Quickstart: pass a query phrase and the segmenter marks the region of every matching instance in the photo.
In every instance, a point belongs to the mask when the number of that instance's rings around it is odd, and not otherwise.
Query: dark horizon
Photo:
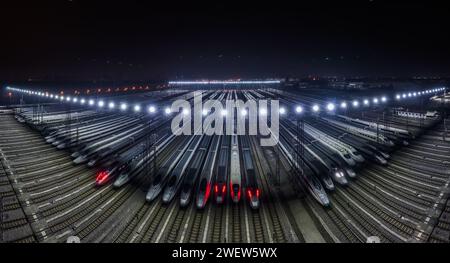
[[[136,1],[111,1],[45,1],[41,3],[22,3],[6,4],[0,19],[3,28],[0,69],[0,79],[5,81],[48,80],[71,80],[75,81],[102,80],[110,81],[162,79],[183,79],[206,78],[212,79],[321,76],[441,76],[448,77],[450,70],[450,56],[446,17],[449,8],[443,3],[369,1],[334,3],[320,1],[316,4],[273,4],[253,2],[243,4],[201,3],[185,3],[153,4]]]

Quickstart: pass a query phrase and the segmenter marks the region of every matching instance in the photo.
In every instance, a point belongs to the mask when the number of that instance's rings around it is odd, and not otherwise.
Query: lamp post
[[[304,172],[304,165],[303,158],[300,157],[299,154],[304,155],[304,149],[303,144],[300,148],[300,143],[303,143],[304,139],[303,141],[304,124],[302,116],[303,114],[303,109],[301,106],[297,106],[295,110],[296,114],[296,132],[297,142],[296,146],[297,146],[295,151],[296,153],[295,160],[298,166],[301,159],[301,165],[300,163],[301,170],[301,174],[305,173]],[[318,105],[315,105],[316,107],[313,106],[313,111],[317,112],[319,108],[318,109]]]

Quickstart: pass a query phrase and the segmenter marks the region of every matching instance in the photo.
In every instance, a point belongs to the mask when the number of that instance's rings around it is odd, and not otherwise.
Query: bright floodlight
[[[312,109],[314,112],[318,112],[320,108],[319,109],[319,105],[315,104],[317,105],[313,105]]]
[[[378,98],[374,98],[373,101],[376,105],[378,102]]]
[[[99,107],[103,107],[104,106],[104,102],[103,101],[99,101],[98,104]]]
[[[387,99],[384,95],[381,99],[382,102],[386,102],[387,100]]]
[[[282,115],[286,113],[286,112],[285,108],[281,107],[279,110],[279,113]]]
[[[267,115],[267,109],[263,108],[261,108],[260,111],[260,115],[264,116]]]
[[[247,111],[246,109],[242,109],[241,111],[241,115],[244,116],[246,116],[248,112]]]
[[[363,102],[364,105],[369,105],[369,100],[367,99],[366,98]]]
[[[406,98],[407,95],[405,93],[401,96],[404,98]]]
[[[347,103],[346,102],[342,102],[340,105],[340,107],[344,109],[347,108]]]
[[[53,98],[55,96],[52,94],[50,94],[50,98]]]
[[[71,99],[69,95],[67,98],[66,96],[66,101],[70,101]]]
[[[223,81],[219,80],[200,80],[198,81],[170,81],[167,83],[171,86],[178,85],[211,85],[218,84],[222,85],[237,84],[279,84],[281,80],[247,80],[249,81],[241,80],[227,80]]]
[[[166,109],[165,107],[165,112],[166,114],[170,114],[171,112],[171,110],[168,106]]]
[[[73,98],[73,102],[75,103],[79,100],[76,98],[77,97]]]
[[[226,116],[227,114],[227,110],[223,109],[222,111],[221,109],[221,114],[222,116]]]
[[[47,97],[49,97],[49,94],[47,93],[44,95]]]
[[[184,114],[182,115],[187,115],[191,112],[187,109],[184,109],[182,113]]]
[[[354,100],[352,104],[354,107],[358,107],[359,103],[356,99],[355,102]]]
[[[110,102],[108,105],[109,108],[112,109],[116,106],[115,105],[114,102]]]
[[[94,105],[94,100],[90,99],[89,101],[89,105],[92,105],[90,106]]]
[[[396,96],[397,101],[398,100],[402,97],[398,94]]]
[[[410,93],[408,93],[408,97],[411,97],[413,95]]]
[[[55,95],[55,99],[58,99],[60,97],[57,95]]]
[[[85,99],[81,99],[80,102],[82,104],[86,103],[85,102]]]
[[[141,106],[139,105],[135,105],[134,107],[134,111],[137,112],[139,112],[141,110]]]
[[[61,96],[60,99],[61,101],[64,100],[64,96]]]
[[[414,98],[417,94],[415,91],[413,94]]]
[[[127,104],[123,103],[120,105],[120,109],[122,110],[126,110],[127,108]]]
[[[333,111],[335,109],[335,105],[332,103],[328,103],[327,106],[327,110],[329,111]]]
[[[295,110],[297,114],[298,113],[302,113],[303,112],[303,108],[301,106],[297,106]]]
[[[149,112],[152,113],[156,112],[156,108],[154,106],[150,106],[148,109]]]

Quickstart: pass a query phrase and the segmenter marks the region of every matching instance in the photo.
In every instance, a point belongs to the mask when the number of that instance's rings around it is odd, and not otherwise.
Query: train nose
[[[172,194],[172,190],[170,189],[168,189],[168,190],[164,192],[163,197],[162,199],[163,203],[167,204],[171,201],[173,196]]]
[[[118,179],[114,182],[113,186],[114,188],[118,188],[122,186],[124,184],[129,180],[129,175],[127,174],[121,174]]]
[[[346,174],[351,178],[355,178],[356,177],[356,173],[352,170],[354,169],[346,168],[348,169],[345,169]]]
[[[90,167],[92,167],[96,164],[97,160],[91,160],[90,163],[89,161],[87,165]]]
[[[150,202],[156,199],[156,197],[160,194],[161,190],[161,186],[159,185],[155,185],[147,192],[146,197],[146,199],[149,203]]]
[[[182,193],[181,196],[180,201],[180,205],[181,207],[185,207],[189,204],[190,200],[190,195],[186,193]]]
[[[66,147],[66,143],[62,143],[60,144],[59,144],[55,147],[58,149],[64,149]]]
[[[198,209],[200,209],[204,208],[205,204],[205,198],[202,196],[198,196],[196,204]]]
[[[258,209],[259,207],[259,200],[256,198],[252,198],[251,202],[250,203],[251,208],[254,209]]]
[[[86,160],[85,156],[80,156],[78,157],[74,160],[72,161],[76,164],[80,164],[86,162]]]
[[[157,195],[156,195],[155,191],[149,191],[146,195],[146,200],[147,202],[151,202],[155,199]]]

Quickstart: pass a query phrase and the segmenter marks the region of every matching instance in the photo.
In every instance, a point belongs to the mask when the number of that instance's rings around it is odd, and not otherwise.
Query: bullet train
[[[167,204],[172,201],[179,189],[181,184],[181,182],[185,173],[188,168],[189,164],[198,148],[203,137],[204,136],[194,135],[194,138],[187,149],[183,154],[180,160],[169,176],[168,179],[167,184],[164,189],[162,199],[163,203]]]
[[[230,185],[229,183],[230,191],[230,195],[231,199],[234,203],[238,203],[241,197],[241,177],[240,156],[239,151],[238,136],[236,135],[232,135],[231,140],[231,145],[230,168]]]
[[[104,185],[111,181],[113,179],[119,174],[127,169],[127,164],[122,164],[115,162],[113,164],[109,165],[111,168],[105,168],[100,170],[97,174],[95,180],[95,186],[99,187]]]
[[[323,120],[348,132],[365,139],[368,140],[379,143],[383,144],[390,147],[394,146],[394,143],[389,139],[387,137],[380,133],[377,134],[376,132],[365,129],[337,121],[333,119],[329,118],[320,118]]]
[[[370,142],[362,138],[355,136],[328,123],[319,121],[314,124],[320,129],[327,130],[327,133],[335,138],[340,140],[352,146],[356,149],[362,154],[364,158],[373,161],[382,165],[386,165],[387,163],[386,158],[389,158],[389,155],[379,150],[374,146],[371,145]]]
[[[198,209],[203,209],[208,201],[211,193],[211,188],[214,172],[214,168],[217,160],[217,156],[219,151],[220,140],[220,136],[214,136],[203,167],[200,177],[197,189],[196,201],[196,205]]]
[[[291,154],[292,150],[287,142],[283,140],[280,140],[279,145],[281,152],[286,158],[292,167],[297,167],[300,173],[295,175],[299,177],[299,178],[303,185],[306,189],[313,197],[315,199],[323,206],[329,206],[330,202],[327,194],[320,182],[307,168],[302,171],[300,166],[295,159]],[[294,168],[292,171],[295,172]]]
[[[289,140],[288,138],[296,140],[296,147],[290,147],[292,154],[295,150],[299,159],[298,161],[302,161],[305,165],[302,169],[306,169],[308,173],[313,174],[320,180],[327,190],[333,191],[335,188],[333,181],[330,176],[328,172],[322,163],[321,164],[310,148],[302,143],[299,143],[299,140],[295,139],[296,137],[282,122],[280,127],[282,128],[280,135],[280,140],[284,142],[286,146],[289,145]]]
[[[118,155],[116,155],[113,162],[107,162],[100,171],[97,175],[96,180],[96,185],[101,186],[105,184],[120,175],[124,173],[129,173],[136,169],[136,166],[143,157],[144,159],[144,150],[146,146],[144,143],[139,143]]]
[[[187,206],[190,202],[192,196],[194,185],[195,184],[204,164],[204,162],[211,140],[211,136],[205,136],[202,140],[198,148],[195,152],[195,155],[184,177],[181,185],[180,200],[180,206],[183,207]]]
[[[155,177],[152,181],[148,191],[146,195],[146,201],[150,202],[157,198],[161,192],[166,183],[168,177],[171,172],[177,164],[181,158],[183,152],[186,150],[193,139],[193,136],[186,138],[181,138],[182,142],[180,143],[178,147],[171,155],[163,164],[159,169]]]
[[[228,172],[229,163],[230,143],[230,136],[224,135],[221,139],[221,144],[218,159],[218,163],[217,167],[215,180],[214,185],[214,198],[217,204],[221,204],[225,202],[227,192]]]
[[[304,127],[305,132],[319,141],[325,146],[331,150],[335,152],[350,166],[356,165],[356,163],[360,163],[364,162],[364,159],[357,150],[347,144],[344,143],[339,140],[335,139],[334,138],[319,130],[306,123],[305,122]]]
[[[247,200],[249,204],[252,209],[258,209],[260,206],[260,201],[261,191],[258,185],[252,155],[250,148],[250,144],[249,140],[247,136],[241,136],[241,142],[242,158],[244,167],[245,181],[245,191]],[[233,190],[237,190],[237,185],[233,185],[236,189]]]

